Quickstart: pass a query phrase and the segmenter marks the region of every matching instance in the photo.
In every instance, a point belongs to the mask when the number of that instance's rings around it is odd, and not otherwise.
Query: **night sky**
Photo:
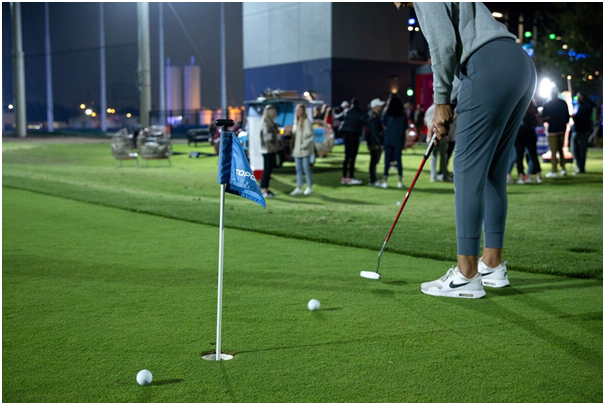
[[[69,108],[76,108],[81,103],[99,103],[100,93],[99,50],[99,3],[50,3],[50,25],[54,103]],[[170,57],[173,65],[189,65],[191,56],[196,56],[196,64],[201,66],[202,105],[209,108],[220,107],[220,58],[219,3],[172,3],[203,57],[199,58],[183,32],[169,6],[164,3],[165,56]],[[137,20],[136,3],[116,3],[104,3],[105,23],[107,99],[108,107],[119,109],[139,106],[137,85]],[[28,103],[46,103],[44,40],[44,3],[22,3],[23,45],[25,56],[26,97]],[[243,95],[242,3],[226,3],[226,13],[228,101],[230,105],[242,105]],[[8,2],[2,2],[2,87],[3,107],[13,101],[12,86],[12,48],[10,6]],[[158,109],[159,62],[158,57],[158,3],[150,3],[151,66],[152,90],[152,109]]]
[[[99,63],[99,3],[74,3],[50,3],[50,14],[53,84],[55,113],[58,105],[73,110],[81,103],[98,105],[100,90]],[[208,108],[218,108],[220,104],[219,3],[172,3],[204,58],[200,61],[168,5],[164,4],[165,56],[171,58],[173,65],[187,65],[193,54],[202,71],[202,105]],[[104,3],[105,15],[107,92],[108,107],[119,109],[138,108],[139,102],[137,85],[137,24],[136,3]],[[46,104],[44,43],[44,3],[22,3],[23,34],[26,74],[26,95],[28,103]],[[228,101],[230,105],[241,105],[244,98],[242,32],[242,3],[226,3],[227,21],[227,33]],[[13,101],[12,87],[11,34],[10,7],[9,2],[2,2],[3,65],[2,80],[3,107]],[[158,109],[158,16],[159,4],[150,2],[152,98],[152,109]],[[516,33],[516,24],[521,3],[486,3],[492,11],[509,11],[511,31]],[[530,21],[534,12],[549,7],[549,3],[523,3],[526,20]]]

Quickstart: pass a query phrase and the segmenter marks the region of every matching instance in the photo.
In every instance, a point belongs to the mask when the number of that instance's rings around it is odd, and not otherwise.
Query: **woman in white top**
[[[297,185],[296,189],[290,195],[297,195],[303,193],[302,188],[303,179],[302,176],[304,171],[306,177],[307,187],[304,192],[304,196],[312,193],[312,180],[310,164],[310,158],[315,153],[314,148],[314,132],[310,121],[307,115],[305,108],[302,104],[298,104],[295,109],[295,118],[293,127],[291,144],[292,148],[292,156],[294,157],[296,165]]]

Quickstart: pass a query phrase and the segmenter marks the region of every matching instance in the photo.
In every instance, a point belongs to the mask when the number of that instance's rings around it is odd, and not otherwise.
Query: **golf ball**
[[[310,311],[314,311],[319,309],[320,307],[320,303],[318,300],[314,299],[313,299],[309,301],[307,306]]]
[[[151,372],[145,369],[138,372],[136,379],[139,385],[149,385],[152,381],[153,376]]]

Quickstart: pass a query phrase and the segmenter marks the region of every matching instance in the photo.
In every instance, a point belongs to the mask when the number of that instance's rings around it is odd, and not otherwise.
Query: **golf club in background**
[[[388,242],[395,227],[411,193],[414,186],[427,160],[430,156],[433,150],[435,145],[436,135],[433,136],[427,147],[427,149],[423,157],[423,159],[417,172],[402,203],[398,213],[386,238],[380,251],[378,255],[378,263],[377,268],[375,272],[367,271],[361,271],[359,276],[369,279],[380,279],[381,276],[379,272],[380,264],[380,260],[383,252]]]

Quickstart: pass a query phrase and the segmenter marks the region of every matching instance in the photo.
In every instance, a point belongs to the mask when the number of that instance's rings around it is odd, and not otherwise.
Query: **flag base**
[[[220,357],[220,361],[225,361],[230,360],[234,358],[234,355],[226,353],[221,353]],[[216,353],[210,353],[202,356],[203,359],[206,360],[212,361],[216,361]]]

